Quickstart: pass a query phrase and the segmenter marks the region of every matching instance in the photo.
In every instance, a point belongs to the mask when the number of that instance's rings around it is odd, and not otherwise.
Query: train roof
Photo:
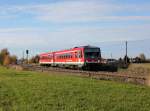
[[[74,50],[79,50],[81,48],[99,48],[99,47],[87,45],[88,46],[81,46],[68,49],[61,50],[52,52],[48,52],[39,54],[39,55],[43,55],[52,54],[53,53],[66,51],[72,50],[76,49]]]
[[[88,46],[84,46],[74,47],[75,48],[99,48],[99,47],[87,45]]]

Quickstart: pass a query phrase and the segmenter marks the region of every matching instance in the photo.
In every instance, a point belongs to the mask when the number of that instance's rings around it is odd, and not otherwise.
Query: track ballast
[[[120,74],[117,72],[112,72],[96,71],[88,71],[78,70],[66,69],[55,67],[46,67],[38,65],[21,65],[21,67],[25,70],[33,71],[46,72],[63,72],[67,74],[75,75],[77,76],[88,77],[96,79],[105,80],[113,80],[117,81],[126,82],[137,84],[146,85],[148,80],[147,77],[141,76],[135,76],[124,74]]]

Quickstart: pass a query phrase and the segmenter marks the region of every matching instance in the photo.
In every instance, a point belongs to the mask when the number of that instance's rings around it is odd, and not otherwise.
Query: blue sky
[[[98,46],[102,48],[102,53],[104,57],[110,57],[111,53],[113,53],[113,57],[117,58],[124,55],[124,41],[129,41],[129,56],[133,57],[141,53],[145,53],[147,57],[150,57],[150,44],[149,46],[150,38],[150,0],[1,0],[0,3],[0,49],[7,47],[12,53],[17,55],[21,58],[23,50],[29,49],[32,55],[38,54],[42,52],[52,51],[69,48],[76,46],[85,45],[94,45]]]

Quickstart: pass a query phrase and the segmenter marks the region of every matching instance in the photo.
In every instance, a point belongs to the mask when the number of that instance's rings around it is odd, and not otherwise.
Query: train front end
[[[84,47],[83,54],[84,52],[84,69],[91,70],[95,70],[99,68],[100,66],[101,56],[101,52],[99,47],[95,47],[87,46],[88,47]]]

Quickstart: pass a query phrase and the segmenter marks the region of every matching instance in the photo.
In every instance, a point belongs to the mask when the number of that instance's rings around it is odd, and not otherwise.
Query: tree
[[[9,58],[11,58],[11,64],[17,64],[17,56],[15,55],[13,55]]]
[[[10,64],[11,63],[11,59],[9,55],[6,55],[4,59],[3,64],[5,66]]]
[[[11,56],[7,48],[5,48],[1,50],[0,53],[0,64],[3,65],[16,64],[17,62],[17,56],[13,55]]]
[[[125,64],[127,59],[127,63],[130,63],[130,58],[129,57],[125,55],[124,60]]]
[[[144,62],[146,61],[146,57],[144,53],[141,53],[139,56],[139,57],[143,63]]]
[[[29,63],[39,63],[39,56],[37,55],[35,56],[33,56],[29,61]]]
[[[4,62],[5,57],[8,56],[9,56],[10,53],[9,52],[7,48],[5,48],[1,50],[0,55],[0,64],[3,64]]]
[[[123,61],[121,57],[117,60],[120,62],[122,62]]]
[[[39,59],[40,59],[39,55],[36,55],[35,58],[35,63],[39,63]]]

